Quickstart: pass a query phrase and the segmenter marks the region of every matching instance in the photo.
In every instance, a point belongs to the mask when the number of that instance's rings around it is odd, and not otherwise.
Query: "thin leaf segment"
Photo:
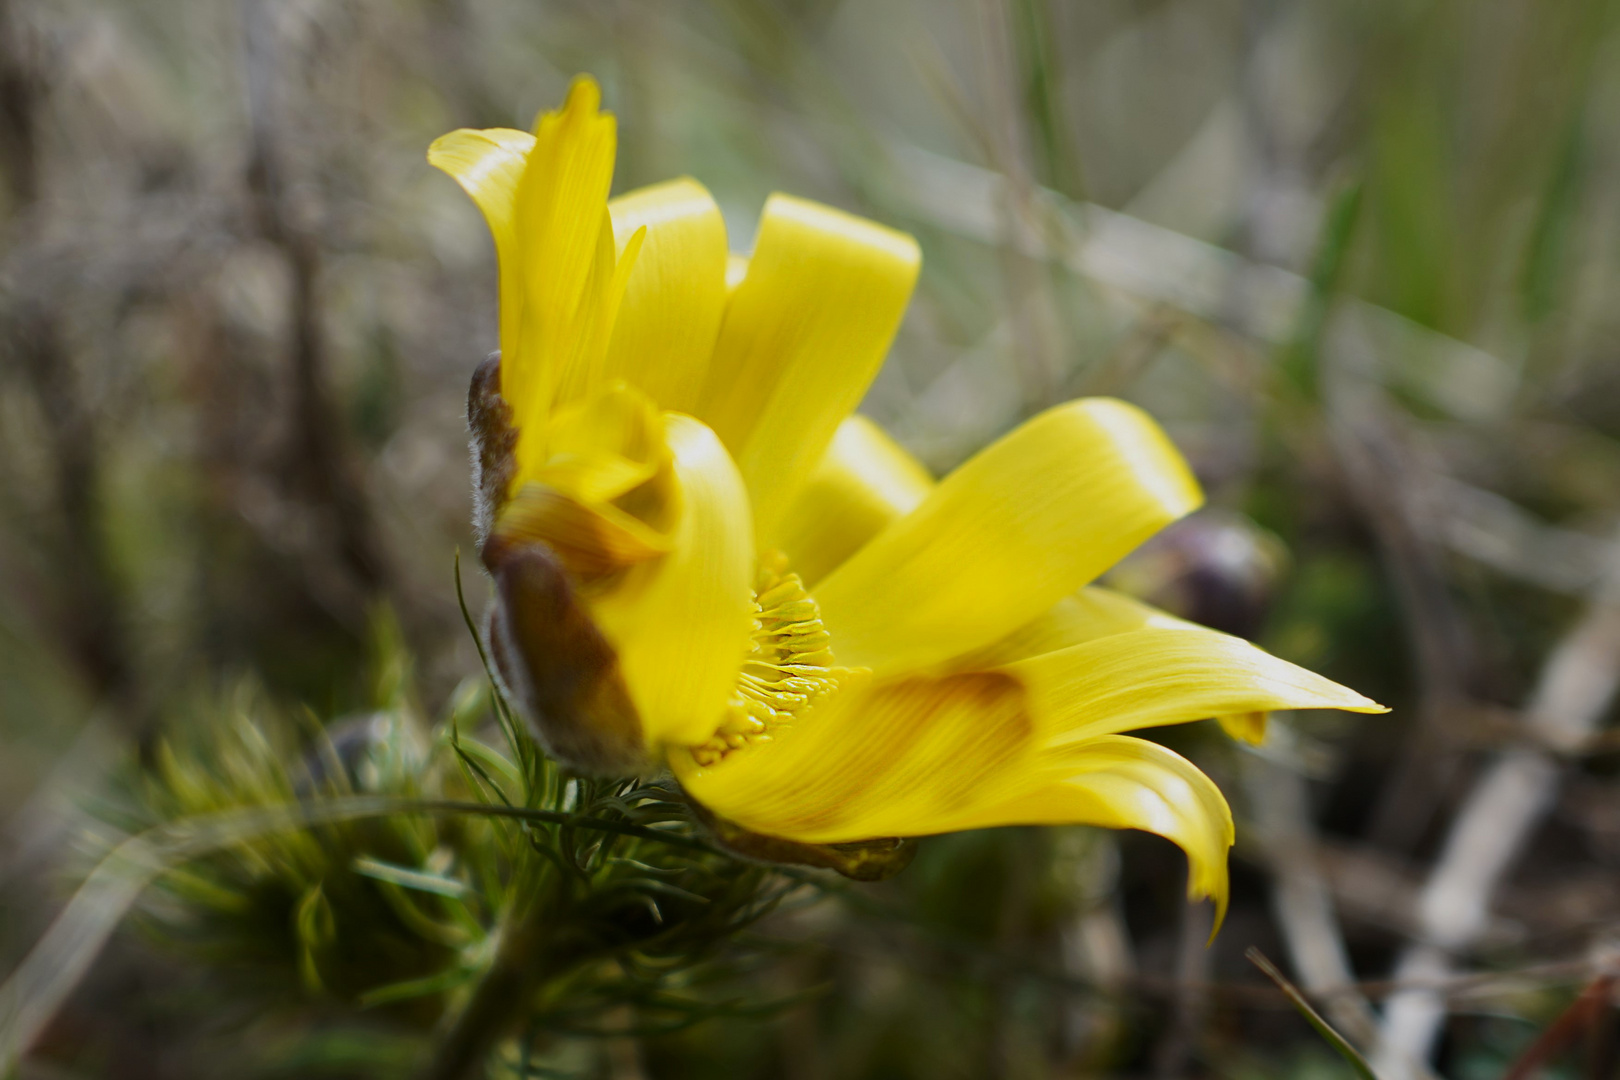
[[[939,482],[873,423],[853,414],[885,356],[915,283],[921,257],[911,237],[820,205],[776,194],[766,204],[751,256],[728,255],[724,221],[706,189],[687,177],[609,200],[616,130],[591,79],[578,79],[561,111],[541,115],[533,132],[456,130],[433,143],[428,159],[457,180],[481,208],[496,244],[501,300],[498,400],[474,417],[475,458],[500,482],[488,498],[484,561],[498,585],[488,631],[498,671],[546,744],[578,767],[635,772],[666,761],[692,796],[732,828],[804,844],[833,844],[1015,823],[1084,823],[1152,831],[1182,845],[1191,860],[1190,892],[1224,901],[1232,817],[1218,789],[1183,757],[1122,732],[1218,716],[1244,738],[1259,738],[1267,710],[1318,707],[1381,712],[1375,702],[1242,643],[1089,584],[1151,534],[1201,505],[1202,495],[1179,453],[1151,417],[1120,401],[1088,398],[1052,408],[997,441]]]

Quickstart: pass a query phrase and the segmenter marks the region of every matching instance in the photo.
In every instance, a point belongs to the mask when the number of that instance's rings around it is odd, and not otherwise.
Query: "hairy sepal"
[[[590,617],[567,571],[545,544],[510,544],[497,535],[483,545],[483,560],[496,586],[485,627],[487,648],[508,701],[521,713],[549,754],[570,767],[587,774],[620,776],[649,773],[653,768],[640,720],[621,673],[617,654]]]
[[[477,540],[481,548],[490,539],[496,521],[505,507],[516,471],[516,451],[518,431],[513,422],[513,412],[500,393],[501,352],[497,351],[488,356],[474,371],[469,388],[467,411],[473,490],[473,523]]]
[[[729,852],[748,860],[768,864],[806,866],[834,871],[849,879],[865,882],[877,882],[889,879],[904,870],[914,858],[919,842],[917,838],[879,838],[838,844],[811,844],[755,833],[736,823],[719,817],[694,800],[690,803],[695,817],[705,826],[714,842]]]

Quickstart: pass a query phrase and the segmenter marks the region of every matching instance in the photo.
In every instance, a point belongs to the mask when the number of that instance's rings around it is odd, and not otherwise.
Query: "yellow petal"
[[[747,275],[749,263],[749,257],[736,253],[730,253],[727,259],[725,280],[727,300],[731,297]]]
[[[585,401],[571,403],[554,414],[539,441],[547,451],[544,465],[530,470],[495,524],[495,535],[506,543],[543,542],[577,578],[587,582],[670,551],[679,498],[662,416],[646,397],[619,383]]]
[[[649,398],[622,384],[617,384],[583,401],[575,402],[555,413],[549,423],[544,437],[545,463],[531,474],[533,479],[586,504],[614,500],[652,477],[668,460],[663,418]]]
[[[492,543],[514,545],[542,543],[577,582],[587,583],[670,551],[670,537],[610,503],[586,503],[538,482],[524,486],[505,507],[492,532]]]
[[[1041,753],[1004,793],[989,798],[947,826],[953,830],[1011,824],[1084,824],[1145,830],[1172,840],[1186,852],[1190,863],[1189,896],[1213,896],[1217,905],[1217,927],[1224,916],[1228,897],[1226,859],[1235,834],[1230,809],[1218,788],[1194,764],[1165,748],[1138,738],[1105,736]]]
[[[1267,730],[1269,718],[1269,712],[1258,710],[1220,716],[1216,718],[1227,735],[1236,740],[1258,746],[1264,742]]]
[[[841,421],[853,411],[881,364],[911,294],[920,263],[918,246],[909,236],[823,206],[777,194],[768,199],[747,273],[728,305],[697,415],[711,426],[731,450],[748,485],[761,544],[772,547],[778,522],[797,488],[816,466]]]
[[[596,255],[567,338],[562,344],[552,408],[558,408],[570,402],[595,396],[607,383],[606,361],[610,340],[631,273],[636,263],[646,235],[644,227],[632,233],[618,254],[611,220],[604,209],[598,237]]]
[[[916,508],[933,488],[933,480],[921,464],[895,442],[879,426],[858,413],[844,419],[825,454],[786,511],[777,534],[777,544],[806,583],[812,585],[845,560],[891,522]]]
[[[576,329],[574,323],[598,258],[602,230],[608,225],[606,207],[616,149],[616,129],[613,115],[599,113],[600,91],[593,80],[583,76],[574,81],[562,111],[544,113],[537,119],[534,148],[518,185],[514,221],[521,248],[524,306],[514,354],[503,355],[502,390],[521,432],[541,426]]]
[[[651,397],[662,409],[689,412],[696,407],[719,329],[726,298],[727,241],[724,220],[708,191],[693,179],[683,178],[638,190],[610,201],[609,210],[621,251],[638,229],[647,230],[614,328],[605,366],[605,378],[622,378]]]
[[[1083,399],[1046,411],[987,448],[945,478],[912,513],[894,523],[817,586],[816,597],[840,662],[885,671],[915,670],[956,657],[1005,637],[1083,586],[1163,526],[1195,508],[1203,498],[1184,461],[1152,419],[1135,407],[1109,399]]]
[[[941,831],[968,809],[981,786],[1030,754],[1031,726],[1017,680],[992,672],[879,683],[856,678],[786,727],[770,732],[770,741],[744,746],[713,766],[699,766],[685,749],[671,752],[671,764],[689,794],[717,813],[757,833],[813,843],[834,843],[889,836],[922,835]]]
[[[589,601],[592,617],[617,652],[621,671],[649,743],[698,743],[714,733],[735,685],[741,660],[749,647],[753,619],[752,580],[754,569],[753,532],[745,487],[725,448],[710,430],[688,416],[665,413],[665,433],[679,483],[681,506],[669,555],[631,567],[605,593]]]
[[[516,192],[535,139],[530,133],[509,129],[472,130],[463,128],[436,139],[428,151],[428,162],[452,176],[475,201],[485,217],[496,247],[499,273],[500,343],[507,356],[515,349],[523,300],[522,271],[515,222]]]
[[[1056,745],[1087,740],[1100,735],[1241,713],[1300,708],[1341,709],[1358,712],[1384,712],[1385,708],[1345,687],[1271,655],[1241,639],[1184,623],[1181,627],[1147,627],[1022,660],[1002,668],[1021,679],[1029,688],[1031,707],[1044,739]]]
[[[1109,588],[1092,585],[1060,599],[1050,608],[1004,637],[960,660],[959,666],[970,669],[995,667],[1114,634],[1140,629],[1146,626],[1198,628],[1193,624]]]
[[[1108,636],[1149,627],[1212,632],[1111,589],[1089,585],[995,643],[956,662],[965,669],[996,667]],[[1264,741],[1269,714],[1261,710],[1216,717],[1229,736],[1255,746]]]

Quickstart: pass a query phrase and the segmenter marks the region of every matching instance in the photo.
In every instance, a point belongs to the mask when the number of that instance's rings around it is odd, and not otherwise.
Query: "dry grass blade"
[[[1302,994],[1257,947],[1251,946],[1245,953],[1246,958],[1253,963],[1277,985],[1295,1008],[1317,1032],[1364,1080],[1377,1080],[1376,1075],[1364,1057],[1315,1010]]]
[[[1616,982],[1616,975],[1603,975],[1592,981],[1569,1007],[1554,1020],[1504,1073],[1502,1080],[1529,1080],[1562,1049],[1597,1022],[1608,1002]]]
[[[324,804],[235,812],[161,826],[125,840],[98,864],[40,940],[0,988],[0,1075],[9,1075],[99,954],[100,950],[144,888],[165,871],[197,857],[285,829],[400,811],[405,800],[382,797],[357,797]]]

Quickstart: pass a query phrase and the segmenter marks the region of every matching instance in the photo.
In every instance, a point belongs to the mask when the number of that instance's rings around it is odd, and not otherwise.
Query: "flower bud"
[[[545,543],[495,526],[507,506],[516,463],[517,430],[512,422],[512,411],[500,394],[500,356],[497,351],[478,366],[473,375],[467,400],[474,501],[474,524],[483,561],[495,584],[495,596],[485,620],[486,646],[506,700],[514,706],[552,756],[588,773],[623,775],[645,772],[651,766],[639,718],[620,673],[617,655],[585,609],[565,559]]]
[[[1208,510],[1174,524],[1146,543],[1108,575],[1111,585],[1192,621],[1250,640],[1260,633],[1278,584],[1287,566],[1287,551],[1275,536],[1241,515]]]

